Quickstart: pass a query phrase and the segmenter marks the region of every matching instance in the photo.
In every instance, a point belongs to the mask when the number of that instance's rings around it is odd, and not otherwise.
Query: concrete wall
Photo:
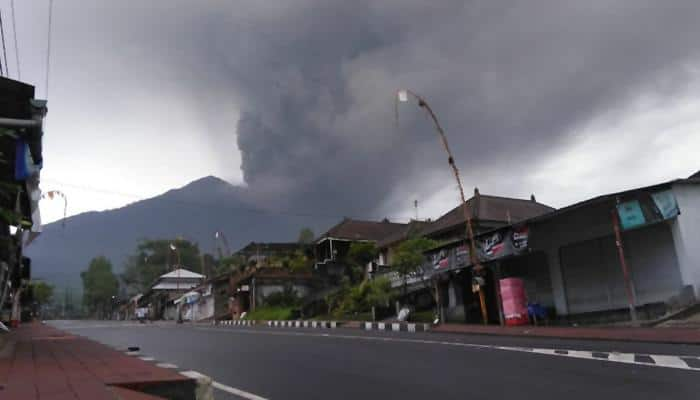
[[[681,213],[673,222],[671,226],[675,248],[679,259],[681,279],[684,284],[692,286],[696,299],[700,299],[700,184],[691,184],[674,184],[672,189],[677,201]]]

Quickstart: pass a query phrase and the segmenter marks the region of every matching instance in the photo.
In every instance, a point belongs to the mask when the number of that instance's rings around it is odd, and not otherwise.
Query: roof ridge
[[[537,204],[551,208],[554,208],[543,203],[541,203],[537,201],[533,201],[530,199],[526,199],[511,197],[492,195],[484,194],[480,194],[481,197],[487,197],[499,199],[512,200],[520,201],[530,203]]]
[[[387,221],[379,220],[380,221],[372,220],[356,219],[346,218],[338,224],[336,226],[346,222],[357,222],[364,223],[385,224],[408,225],[408,223],[406,222],[396,222],[388,220]]]

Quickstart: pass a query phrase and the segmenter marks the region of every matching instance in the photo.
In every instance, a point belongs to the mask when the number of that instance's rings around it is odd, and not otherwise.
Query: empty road
[[[216,399],[496,399],[515,398],[538,399],[700,399],[700,346],[592,341],[582,341],[423,333],[389,333],[344,329],[241,327],[218,327],[203,325],[161,323],[149,324],[102,321],[51,321],[54,326],[124,350],[130,346],[139,346],[141,356],[152,362],[165,363],[184,371],[196,371],[210,376],[216,381]]]

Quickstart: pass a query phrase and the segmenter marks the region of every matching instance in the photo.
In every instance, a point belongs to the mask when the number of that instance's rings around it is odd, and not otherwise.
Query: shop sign
[[[639,202],[638,200],[632,200],[617,205],[617,209],[622,229],[624,230],[644,225],[646,221]]]
[[[670,190],[654,193],[651,196],[660,214],[662,219],[668,219],[676,217],[680,212],[678,205],[672,191]]]

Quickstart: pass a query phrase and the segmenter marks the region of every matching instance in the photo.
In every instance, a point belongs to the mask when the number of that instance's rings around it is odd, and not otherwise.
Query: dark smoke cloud
[[[409,87],[426,96],[442,120],[468,182],[479,183],[475,172],[487,165],[503,169],[503,175],[509,175],[508,161],[529,160],[558,146],[572,127],[644,93],[671,95],[688,80],[685,70],[698,61],[700,3],[692,1],[671,3],[615,1],[563,2],[456,1],[452,2],[388,1],[353,2],[303,1],[288,15],[276,15],[274,22],[262,17],[258,31],[250,31],[245,43],[256,49],[251,53],[232,51],[243,62],[234,64],[244,72],[242,82],[233,82],[241,99],[242,116],[237,129],[244,176],[253,192],[260,191],[268,201],[276,202],[281,194],[290,207],[299,208],[345,210],[349,213],[381,213],[383,202],[396,195],[395,188],[406,188],[425,196],[450,179],[439,171],[446,161],[427,121],[416,107],[402,106],[400,129],[393,127],[393,92],[400,87]],[[284,35],[270,39],[267,28]]]
[[[394,122],[394,92],[404,86],[424,95],[441,118],[468,187],[483,184],[484,170],[503,179],[501,187],[524,193],[531,191],[511,175],[532,160],[557,151],[565,142],[571,129],[643,95],[671,97],[691,79],[687,71],[697,68],[700,49],[700,1],[535,1],[299,0],[278,2],[246,1],[109,2],[99,6],[80,1],[66,5],[59,15],[95,19],[91,40],[74,56],[89,59],[99,53],[108,58],[113,77],[125,78],[115,71],[140,71],[129,77],[135,85],[146,85],[163,74],[173,87],[171,93],[188,100],[201,120],[202,135],[219,144],[218,138],[236,136],[249,200],[266,208],[314,213],[378,216],[399,214],[408,216],[413,197],[423,199],[452,182],[445,169],[445,157],[427,119],[415,105],[401,105],[399,127]],[[212,154],[224,161],[238,150],[212,145]]]

